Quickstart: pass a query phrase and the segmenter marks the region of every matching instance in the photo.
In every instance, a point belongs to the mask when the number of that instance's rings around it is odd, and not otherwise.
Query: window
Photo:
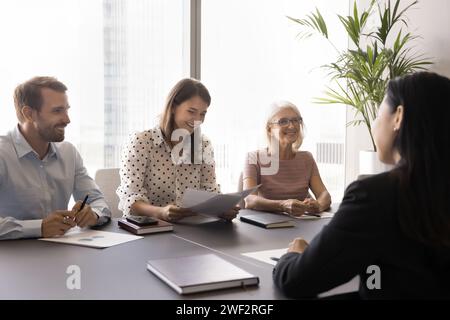
[[[1,135],[10,130],[16,122],[12,94],[16,85],[36,75],[48,75],[56,77],[68,86],[68,94],[71,107],[70,114],[72,123],[67,128],[66,138],[78,147],[91,175],[97,168],[118,166],[121,147],[130,133],[150,128],[155,124],[169,90],[181,77],[186,76],[183,23],[185,16],[185,1],[142,0],[1,0],[0,5],[0,40],[2,47],[0,55],[0,106],[3,115],[0,119]]]
[[[50,75],[56,77],[67,85],[71,108],[70,114],[72,122],[67,129],[67,139],[78,147],[92,176],[97,168],[119,166],[120,150],[130,133],[150,128],[156,124],[169,90],[179,79],[189,76],[190,0],[1,0],[0,5],[0,106],[2,113],[0,120],[0,134],[4,134],[14,126],[16,119],[12,96],[14,88],[17,84],[36,75]],[[345,107],[313,105],[310,100],[323,92],[325,74],[317,67],[333,59],[333,50],[320,37],[301,42],[297,39],[298,27],[287,19],[286,15],[301,17],[318,7],[327,9],[328,17],[335,17],[335,13],[347,14],[349,3],[345,0],[330,1],[266,0],[206,0],[201,2],[201,79],[210,91],[213,100],[203,130],[211,139],[215,148],[218,178],[224,192],[234,191],[242,168],[245,153],[264,146],[264,111],[273,100],[290,100],[298,106],[306,123],[307,133],[302,149],[311,151],[318,163],[321,174],[334,199],[340,199],[344,185],[344,159]],[[346,34],[333,34],[334,40],[342,46],[347,46]],[[342,29],[329,24],[331,32]]]
[[[316,6],[323,9],[327,21],[334,21],[336,25],[328,25],[330,32],[343,29],[336,27],[339,21],[327,19],[336,13],[348,14],[348,0],[332,1],[252,0],[242,1],[238,0],[216,1],[202,1],[202,43],[201,59],[202,80],[210,90],[212,101],[204,127],[204,132],[209,135],[214,145],[218,172],[218,177],[224,191],[236,191],[239,174],[243,169],[245,153],[265,146],[265,112],[271,102],[278,100],[288,100],[297,105],[304,119],[307,131],[301,150],[308,150],[314,155],[324,182],[335,200],[340,199],[343,193],[344,179],[345,107],[316,105],[311,102],[314,97],[320,96],[324,88],[325,73],[318,67],[333,60],[335,51],[322,39],[315,37],[302,41],[296,37],[299,30],[297,25],[287,19],[285,16],[302,17],[314,10]],[[347,37],[343,34],[333,34],[333,39],[343,47],[347,45]]]

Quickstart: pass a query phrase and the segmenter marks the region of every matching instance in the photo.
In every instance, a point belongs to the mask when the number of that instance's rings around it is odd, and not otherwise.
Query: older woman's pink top
[[[251,177],[257,181],[257,184],[262,184],[259,190],[259,195],[267,199],[277,200],[294,199],[304,200],[308,195],[312,176],[320,176],[315,160],[310,152],[302,151],[298,151],[293,159],[289,160],[279,160],[279,168],[277,173],[269,175],[261,174],[261,168],[266,168],[270,167],[270,163],[266,164],[261,164],[260,154],[266,151],[254,151],[247,154],[243,175],[243,179]]]

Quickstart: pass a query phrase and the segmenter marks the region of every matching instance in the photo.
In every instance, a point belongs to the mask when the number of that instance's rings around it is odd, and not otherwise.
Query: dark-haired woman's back
[[[351,280],[356,274],[360,275],[360,296],[364,299],[423,298],[450,297],[450,248],[425,245],[411,239],[402,232],[398,219],[398,213],[403,209],[398,200],[403,196],[394,170],[355,182],[347,188],[345,196],[338,211],[333,219],[309,245],[307,250],[301,255],[291,252],[284,255],[274,270],[274,281],[288,296],[298,298],[311,297]]]
[[[377,150],[378,157],[382,162],[395,165],[395,170],[351,184],[347,189],[342,203],[335,217],[312,242],[309,246],[305,240],[297,237],[289,246],[287,254],[282,257],[274,270],[274,282],[287,294],[293,296],[312,296],[342,283],[359,273],[362,277],[360,292],[362,298],[450,298],[450,142],[450,127],[447,122],[450,117],[450,79],[434,73],[418,72],[390,81],[376,119],[372,125],[372,134]]]

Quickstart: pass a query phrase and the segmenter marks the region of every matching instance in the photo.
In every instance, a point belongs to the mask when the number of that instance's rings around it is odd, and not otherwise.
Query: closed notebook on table
[[[199,255],[192,256],[149,260],[146,268],[180,294],[188,294],[214,290],[229,288],[250,286],[259,284],[259,278],[247,272],[214,254]]]
[[[161,220],[158,219],[158,223],[154,225],[142,226],[137,225],[130,222],[124,219],[122,219],[118,220],[118,226],[132,233],[141,235],[144,234],[173,231],[173,224],[170,223],[165,221]]]
[[[274,228],[293,227],[294,224],[291,218],[284,215],[273,214],[269,213],[260,213],[256,214],[253,214],[240,216],[240,220],[244,222],[249,223],[261,227],[269,229],[270,228]]]

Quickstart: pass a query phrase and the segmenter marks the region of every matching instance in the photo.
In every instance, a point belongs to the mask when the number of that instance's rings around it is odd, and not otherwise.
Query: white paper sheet
[[[277,261],[276,261],[270,258],[278,258],[278,259],[287,252],[288,248],[282,248],[280,249],[276,249],[260,251],[244,253],[242,253],[242,255],[261,261],[272,265],[276,265]]]
[[[219,217],[215,217],[204,215],[195,215],[193,216],[189,216],[180,220],[176,222],[177,224],[194,225],[199,225],[214,222],[215,222],[221,219]]]
[[[143,238],[142,236],[137,236],[119,233],[100,231],[88,229],[81,229],[78,227],[73,228],[64,235],[60,237],[48,238],[41,238],[37,240],[52,242],[75,245],[91,247],[96,248],[104,248],[109,247],[131,241]]]
[[[293,218],[301,220],[311,220],[322,219],[331,218],[335,215],[334,214],[333,212],[323,212],[319,214],[321,216],[319,217],[318,217],[310,215],[303,215],[299,217],[291,216]]]
[[[323,212],[319,213],[320,217],[304,215],[299,217],[296,217],[292,216],[293,218],[303,220],[308,220],[325,219],[329,219],[333,217],[336,212],[337,212],[340,205],[340,203],[332,203],[329,209]]]
[[[256,187],[239,192],[226,194],[220,194],[192,189],[187,189],[184,194],[181,205],[181,207],[189,209],[196,213],[211,216],[217,216],[232,209],[235,206],[243,199],[251,193],[255,191],[260,185],[256,186]]]

